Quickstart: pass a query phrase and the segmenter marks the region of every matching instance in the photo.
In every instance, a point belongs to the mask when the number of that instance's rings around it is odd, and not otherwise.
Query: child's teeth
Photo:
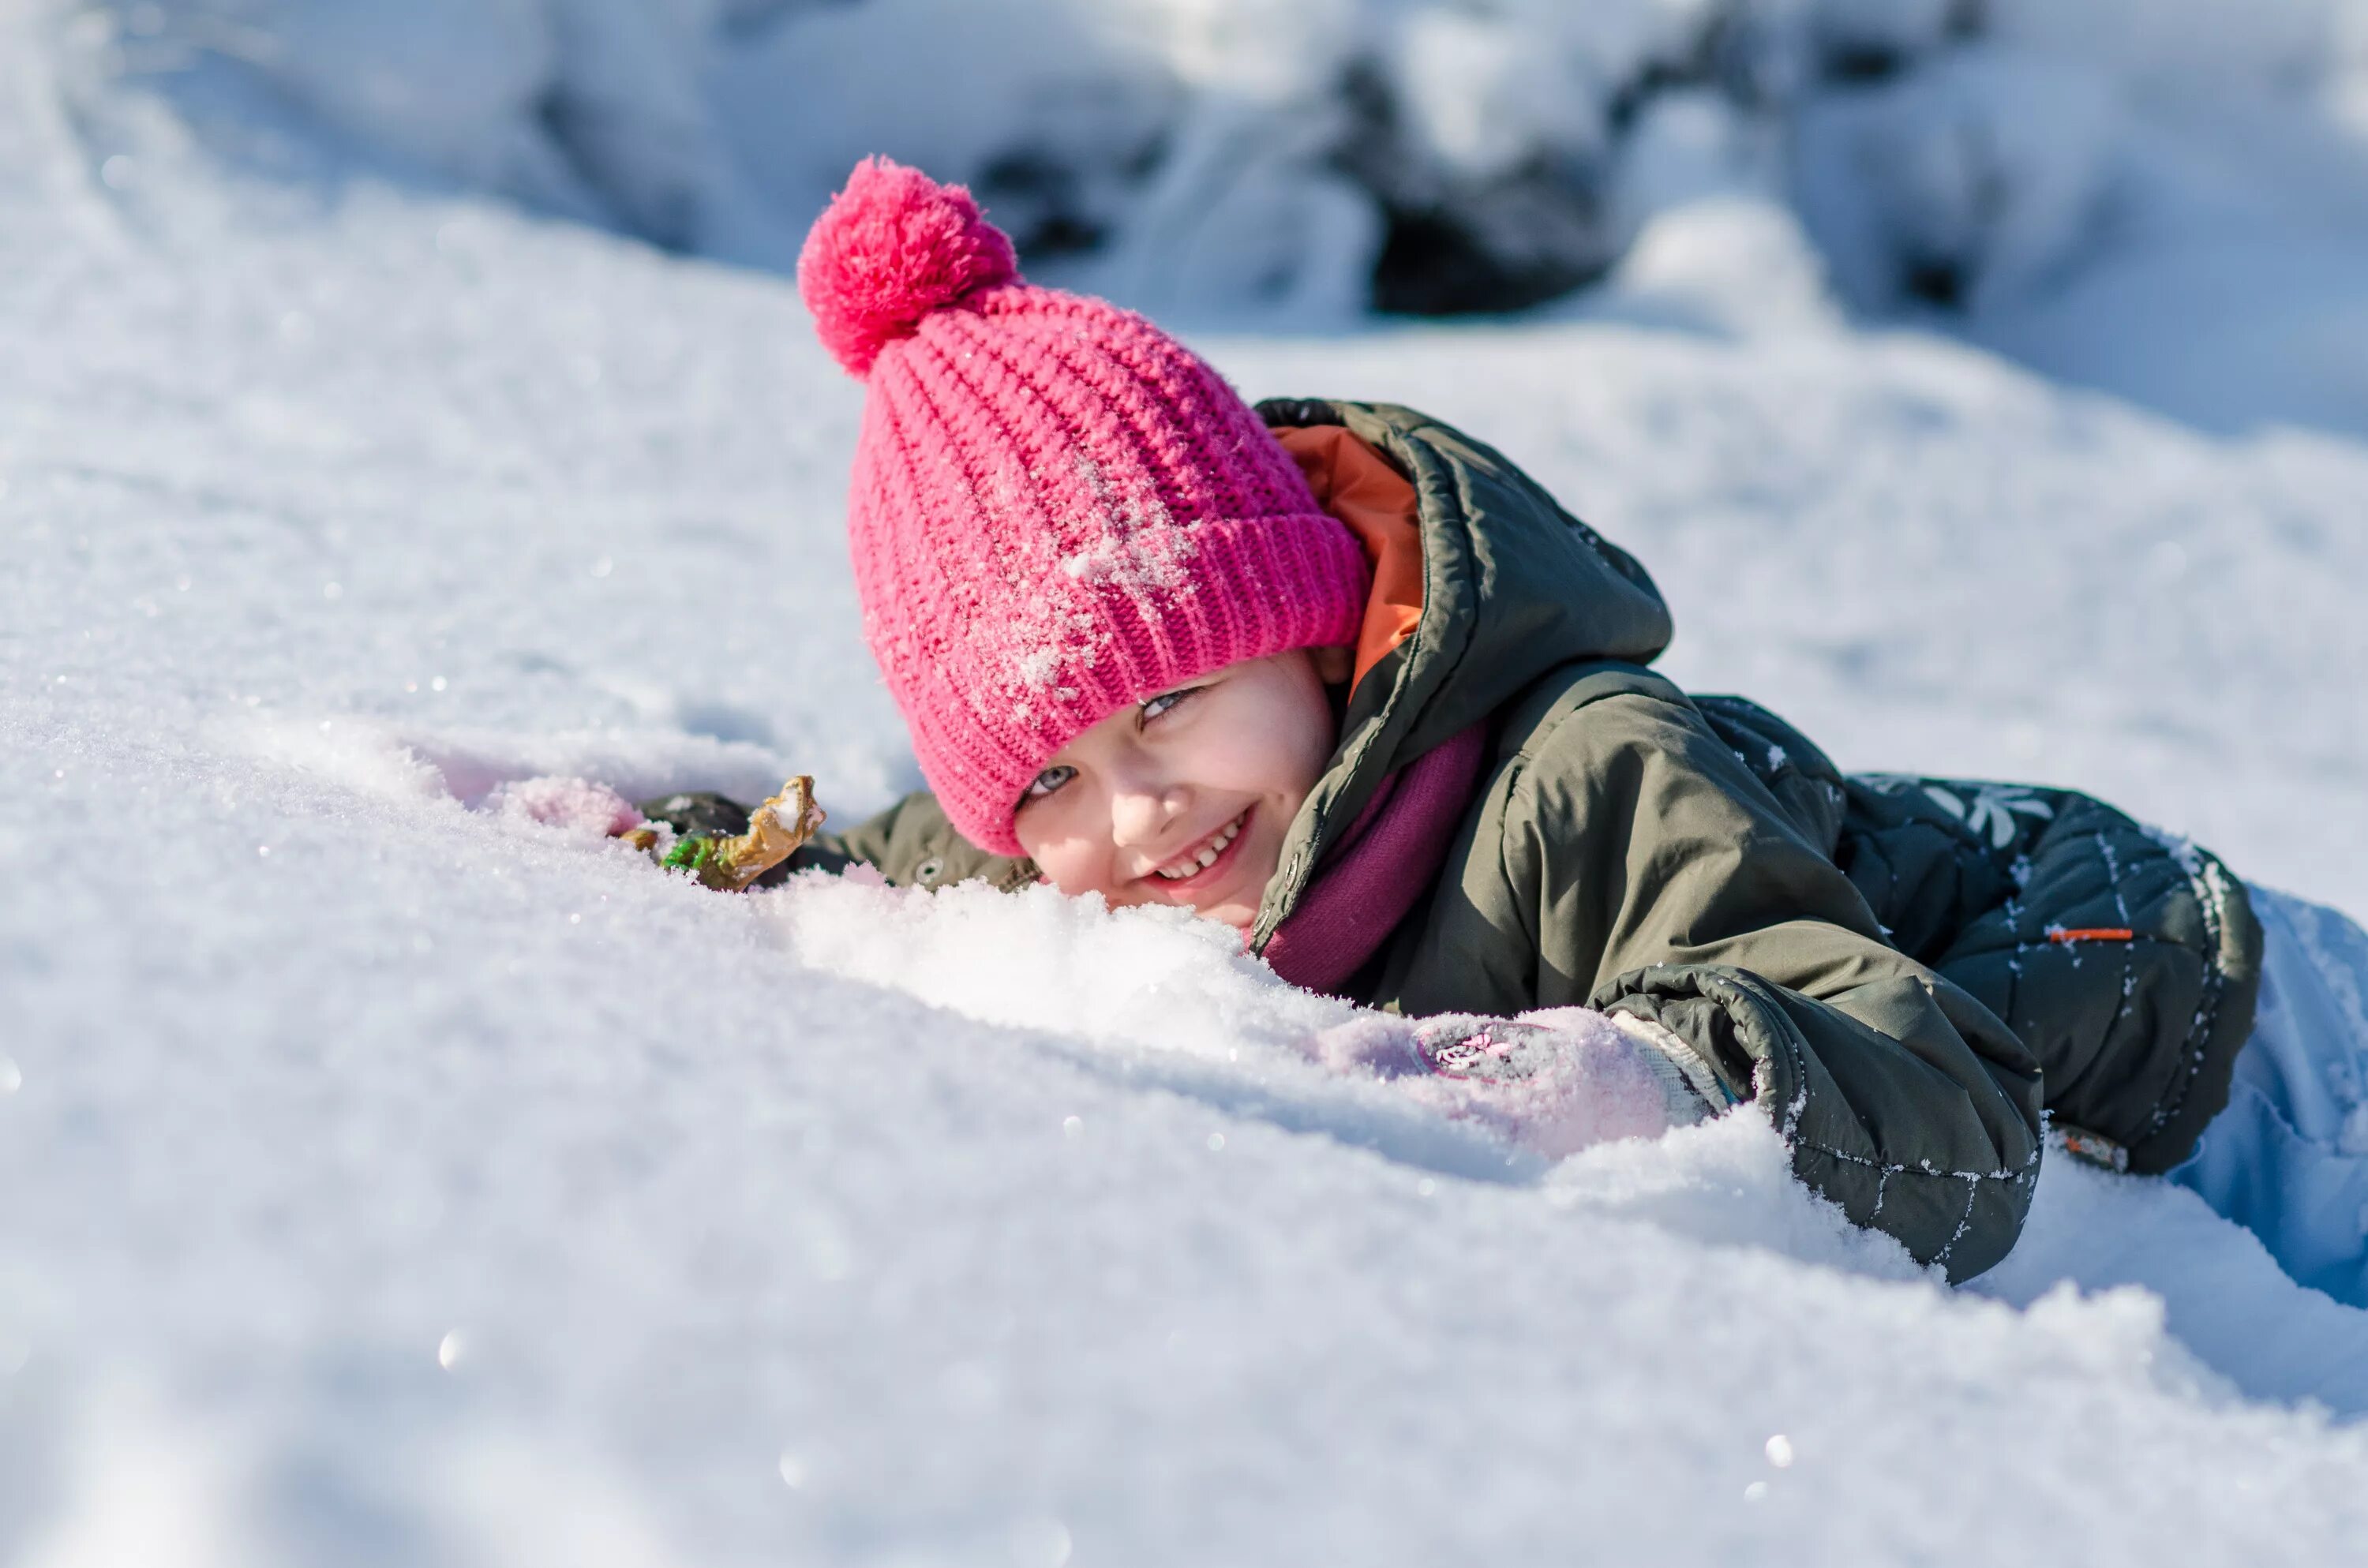
[[[1156,873],[1164,879],[1173,881],[1182,880],[1208,867],[1240,833],[1242,821],[1237,819],[1221,829],[1219,833],[1194,858],[1195,864],[1187,869],[1173,871],[1161,869]]]

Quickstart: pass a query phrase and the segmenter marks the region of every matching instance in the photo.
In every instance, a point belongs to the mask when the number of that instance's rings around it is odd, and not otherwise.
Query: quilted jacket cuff
[[[1697,1052],[1672,1030],[1654,1021],[1624,1013],[1611,1013],[1607,1017],[1621,1032],[1647,1049],[1642,1053],[1661,1086],[1670,1125],[1687,1127],[1723,1112],[1737,1102]]]

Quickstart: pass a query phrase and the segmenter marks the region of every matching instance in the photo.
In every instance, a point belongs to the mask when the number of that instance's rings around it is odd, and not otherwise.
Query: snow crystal
[[[1059,651],[1050,647],[1034,647],[1018,653],[1011,661],[1011,668],[1015,679],[1021,685],[1032,689],[1041,689],[1051,685],[1060,666],[1061,657]]]
[[[1136,598],[1156,590],[1174,590],[1183,584],[1182,563],[1193,555],[1193,543],[1170,528],[1156,535],[1110,534],[1061,561],[1058,568],[1067,576],[1086,584],[1115,585]]]

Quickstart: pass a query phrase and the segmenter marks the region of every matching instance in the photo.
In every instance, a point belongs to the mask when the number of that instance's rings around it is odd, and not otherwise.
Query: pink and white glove
[[[1599,1142],[1625,1138],[1649,1138],[1705,1119],[1732,1102],[1688,1046],[1657,1024],[1622,1015],[1568,1007],[1529,1012],[1510,1020],[1451,1014],[1417,1021],[1382,1014],[1367,1015],[1314,1036],[1311,1054],[1334,1070],[1367,1070],[1395,1082],[1412,1097],[1455,1119],[1474,1121],[1513,1142],[1555,1160]]]

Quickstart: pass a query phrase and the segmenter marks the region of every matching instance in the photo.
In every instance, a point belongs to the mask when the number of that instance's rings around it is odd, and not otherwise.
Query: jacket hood
[[[1438,421],[1402,406],[1322,400],[1270,400],[1257,406],[1269,426],[1341,426],[1387,456],[1415,485],[1423,550],[1423,607],[1416,631],[1360,680],[1350,696],[1333,758],[1284,839],[1281,861],[1251,937],[1259,947],[1296,905],[1335,833],[1354,820],[1387,775],[1491,714],[1548,671],[1578,660],[1650,663],[1666,648],[1673,631],[1667,606],[1642,565],[1563,509],[1542,487],[1494,449]]]

